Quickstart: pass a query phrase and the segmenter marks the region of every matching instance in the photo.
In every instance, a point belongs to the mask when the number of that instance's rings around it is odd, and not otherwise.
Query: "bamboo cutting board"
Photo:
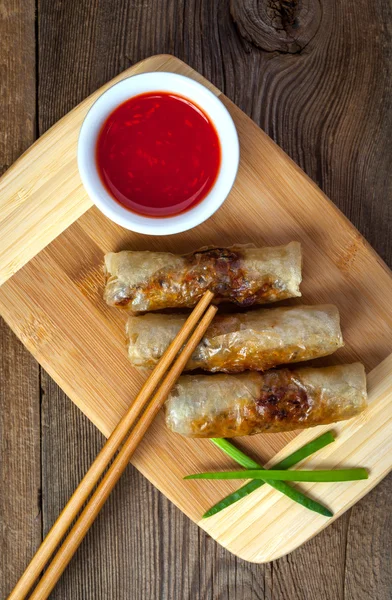
[[[103,282],[102,263],[105,252],[124,249],[186,252],[207,244],[229,245],[238,242],[252,242],[258,245],[274,245],[296,240],[302,242],[304,257],[303,303],[335,303],[340,310],[346,347],[328,359],[318,361],[318,365],[361,360],[368,371],[370,406],[363,415],[345,423],[296,433],[261,435],[238,441],[238,445],[271,464],[329,428],[337,432],[337,441],[303,463],[307,467],[364,466],[371,472],[368,481],[336,484],[305,484],[301,487],[333,509],[336,519],[387,474],[392,465],[392,278],[389,270],[357,231],[337,209],[272,140],[218,90],[189,67],[172,56],[162,55],[138,63],[92,95],[54,126],[12,166],[0,181],[0,312],[17,335],[59,385],[107,437],[137,393],[144,376],[131,367],[126,357],[124,327],[125,317],[119,310],[108,308],[102,300]],[[204,224],[184,234],[157,238],[130,233],[109,221],[93,207],[80,182],[76,160],[77,139],[82,120],[95,99],[114,82],[145,71],[173,71],[198,79],[224,101],[236,124],[241,143],[241,165],[236,183],[224,206]],[[311,537],[334,520],[311,513],[266,486],[209,520],[201,520],[202,513],[221,497],[239,486],[234,482],[214,482],[182,481],[183,475],[200,470],[228,468],[232,462],[207,440],[188,440],[167,431],[160,414],[131,462],[184,512],[230,551],[249,561],[264,562],[279,558]]]

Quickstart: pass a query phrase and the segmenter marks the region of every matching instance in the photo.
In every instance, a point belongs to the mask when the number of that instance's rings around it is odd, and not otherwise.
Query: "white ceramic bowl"
[[[237,173],[239,161],[239,145],[237,133],[231,116],[221,101],[204,86],[189,78],[169,72],[156,72],[137,75],[121,81],[103,93],[93,105],[86,116],[80,131],[77,156],[80,175],[85,188],[94,203],[107,217],[123,227],[136,232],[154,235],[165,235],[178,233],[193,228],[206,220],[221,206],[231,189]],[[172,92],[188,99],[203,110],[215,127],[221,144],[221,163],[215,183],[208,194],[199,204],[185,212],[176,216],[160,218],[151,218],[134,213],[121,206],[108,192],[101,181],[96,165],[95,154],[98,135],[104,122],[113,110],[128,99],[137,95],[154,91]]]

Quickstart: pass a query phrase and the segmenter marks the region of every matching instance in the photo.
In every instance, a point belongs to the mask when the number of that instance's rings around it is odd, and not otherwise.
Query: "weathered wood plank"
[[[5,597],[18,579],[41,539],[40,484],[40,413],[39,368],[36,362],[11,332],[4,321],[0,320],[0,559],[0,596]],[[0,8],[0,175],[4,172],[35,139],[35,49],[34,0],[5,0]]]
[[[392,571],[391,567],[392,545],[392,514],[390,508],[390,501],[392,493],[392,475],[385,479],[375,489],[351,510],[350,519],[348,525],[344,583],[345,599],[350,600],[372,600],[376,598],[389,598],[392,591]]]
[[[0,501],[0,596],[5,597],[19,578],[41,540],[41,511],[40,494],[41,490],[40,455],[40,414],[39,365],[0,318],[0,476],[1,480]]]

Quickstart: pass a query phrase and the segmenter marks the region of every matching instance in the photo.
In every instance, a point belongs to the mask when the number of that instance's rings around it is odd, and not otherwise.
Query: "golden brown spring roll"
[[[361,363],[315,369],[307,368],[294,370],[282,369],[269,371],[263,374],[251,372],[234,375],[221,374],[213,375],[189,375],[180,377],[166,403],[166,425],[173,431],[189,437],[208,437],[228,438],[259,433],[285,432],[348,419],[360,413],[366,406],[367,397],[365,372]]]
[[[110,305],[123,307],[134,313],[177,307],[193,307],[207,290],[211,290],[215,295],[216,302],[227,301],[246,307],[251,305],[273,302],[292,297],[300,296],[299,285],[301,281],[301,248],[299,242],[292,242],[285,246],[261,248],[246,247],[216,248],[202,249],[183,256],[169,253],[124,251],[117,253],[110,253],[105,256],[105,269],[107,280],[104,295],[106,302]]]
[[[201,369],[213,372],[240,372],[246,370],[259,370],[264,371],[278,365],[303,361],[331,354],[343,345],[338,308],[332,305],[301,306],[264,309],[233,315],[217,315],[186,366],[186,370]],[[128,351],[130,360],[135,366],[153,368],[183,325],[187,317],[183,315],[148,314],[143,316],[130,316],[127,323]]]

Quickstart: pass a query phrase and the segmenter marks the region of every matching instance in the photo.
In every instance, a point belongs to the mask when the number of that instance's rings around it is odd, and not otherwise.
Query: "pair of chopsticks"
[[[177,380],[213,318],[217,309],[210,305],[214,295],[207,291],[192,312],[182,328],[148,378],[131,406],[118,424],[61,513],[8,598],[8,600],[23,600],[37,580],[89,496],[108,465],[123,442],[123,446],[47,568],[30,597],[31,600],[42,600],[47,598],[71,559],[125,469],[138,445],[166,399],[172,387]]]

